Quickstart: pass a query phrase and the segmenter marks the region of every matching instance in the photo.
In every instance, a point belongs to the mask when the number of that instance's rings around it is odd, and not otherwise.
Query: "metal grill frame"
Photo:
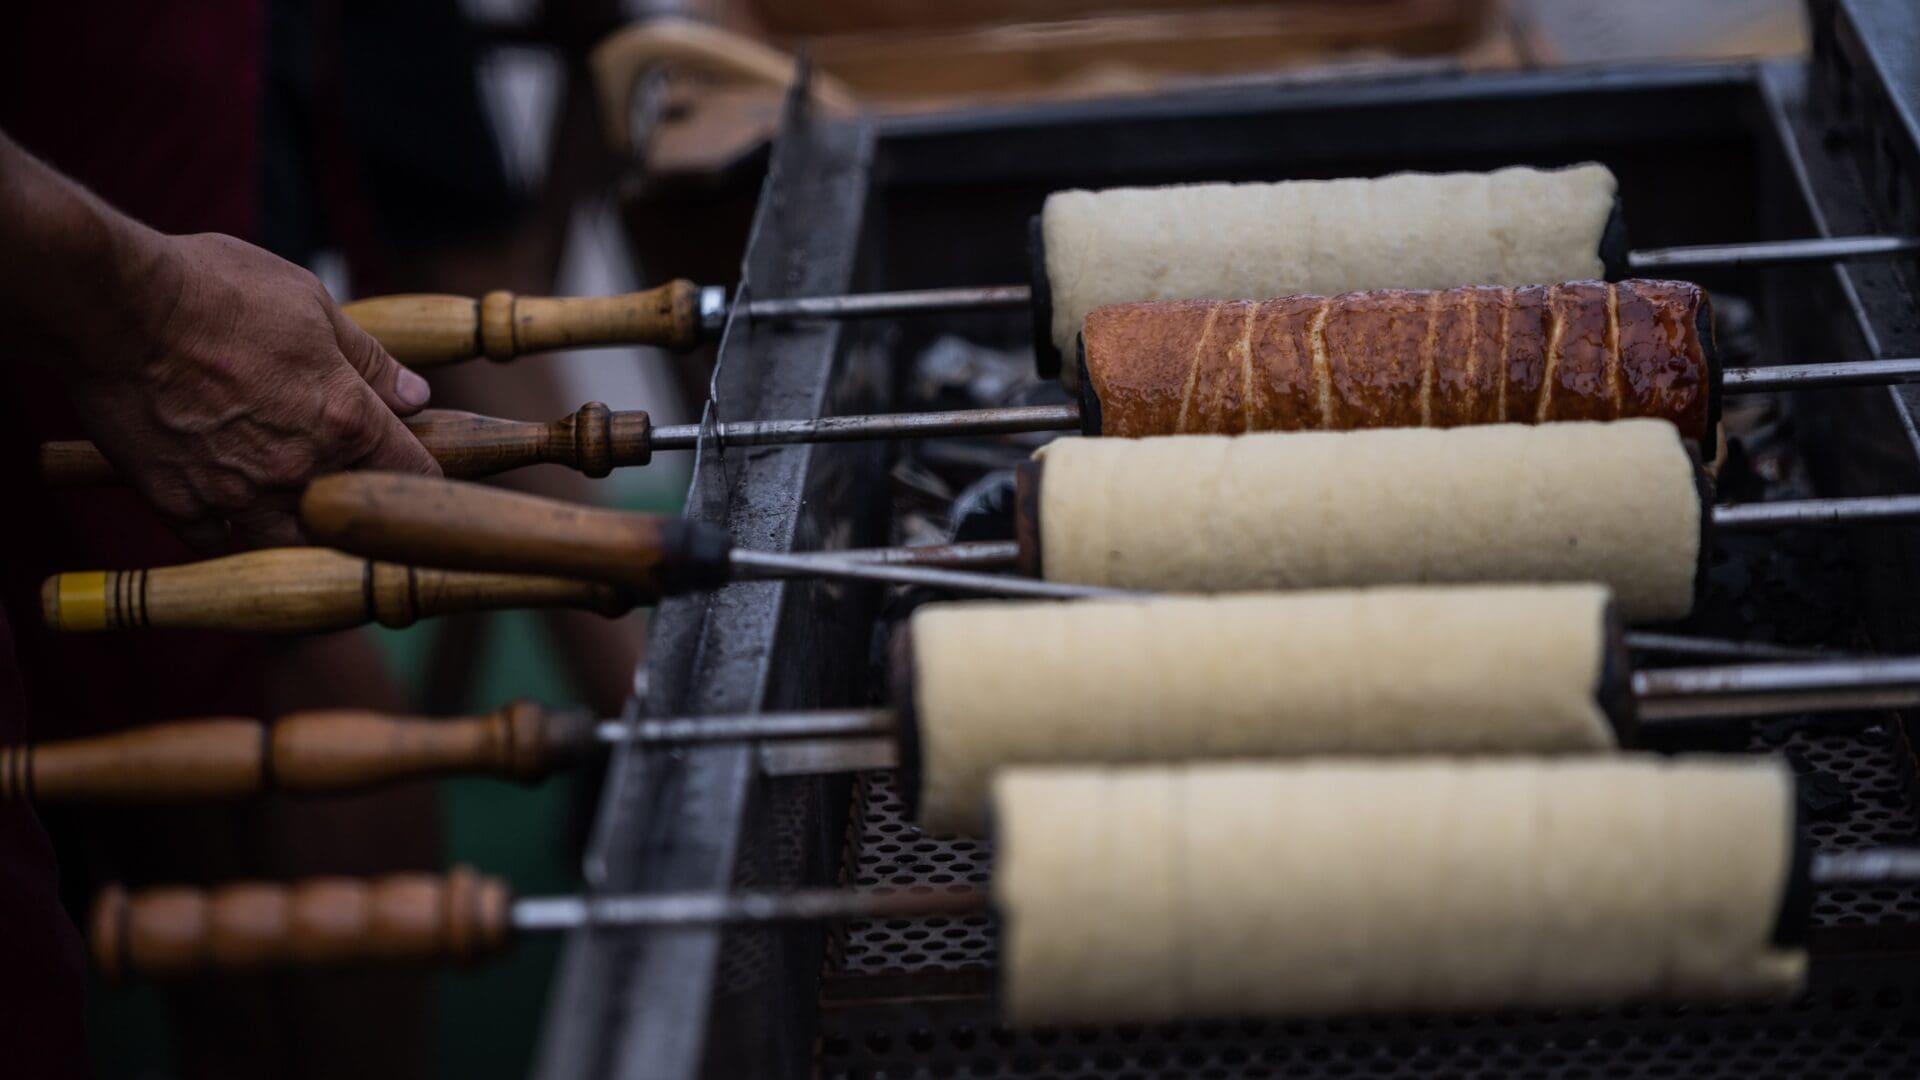
[[[794,100],[775,146],[743,272],[743,287],[764,297],[1021,280],[1026,215],[1056,186],[1266,178],[1606,159],[1621,173],[1634,236],[1646,245],[1870,231],[1890,220],[1851,144],[1806,104],[1809,70],[1793,63],[1395,77],[1333,84],[1298,80],[1140,100],[1057,105],[871,122],[820,119]],[[571,935],[550,1005],[539,1071],[542,1076],[803,1076],[816,1067],[823,966],[843,940],[806,928],[779,932],[694,930]],[[766,779],[749,747],[618,755],[595,827],[605,889],[830,884],[842,865],[850,779]],[[662,604],[651,633],[644,708],[649,714],[723,712],[862,703],[879,693],[870,634],[882,599],[867,587],[771,581]],[[690,515],[728,526],[742,544],[780,551],[886,542],[885,447],[845,444],[703,451],[689,501]],[[986,315],[921,324],[735,325],[723,345],[716,393],[722,415],[783,417],[886,408],[893,403],[893,363],[945,326],[1021,340],[1022,318]],[[1701,275],[1704,283],[1763,297],[1774,356],[1859,357],[1920,351],[1911,284],[1893,266],[1869,265]],[[1920,489],[1920,391],[1872,389],[1807,396],[1808,446],[1824,489],[1841,494]],[[1883,650],[1920,646],[1913,616],[1892,598],[1914,595],[1915,531],[1903,528],[1863,540],[1868,630]],[[1874,20],[1896,12],[1899,0],[1816,3],[1823,24],[1820,81],[1852,84],[1874,65],[1833,60],[1872,47]],[[1741,184],[1695,206],[1633,197],[1658,183]]]

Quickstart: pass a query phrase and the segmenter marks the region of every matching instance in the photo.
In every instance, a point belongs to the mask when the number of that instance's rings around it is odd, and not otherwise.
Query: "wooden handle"
[[[606,584],[555,577],[451,571],[372,561],[321,548],[282,548],[243,553],[200,562],[158,568],[61,573],[45,580],[42,589],[43,618],[48,628],[64,632],[144,628],[195,629],[266,633],[316,633],[376,623],[393,628],[407,627],[420,618],[457,612],[539,607],[585,608],[610,617],[630,612],[637,600],[632,593]]]
[[[478,299],[451,295],[409,294],[376,297],[345,304],[344,312],[379,341],[396,360],[415,368],[445,365],[484,356],[500,362],[533,352],[607,345],[652,345],[672,349],[689,349],[702,339],[698,286],[683,278],[648,290],[604,297],[519,297],[508,291],[493,291]]]
[[[301,502],[301,519],[309,534],[337,547],[372,557],[479,570],[558,574],[619,584],[653,597],[718,585],[728,578],[730,538],[715,527],[667,516],[602,510],[462,482],[384,473],[349,473],[324,477],[311,483]]]
[[[219,971],[239,972],[291,967],[321,967],[407,960],[470,962],[502,950],[510,937],[512,898],[506,883],[461,867],[445,875],[407,874],[364,880],[325,877],[295,884],[235,883],[208,889],[170,886],[130,892],[117,885],[103,889],[91,914],[91,946],[96,969],[107,979],[180,976]]]
[[[243,718],[214,718],[169,722],[100,736],[43,744],[0,747],[0,801],[164,802],[233,798],[275,789],[303,793],[326,793],[367,789],[402,780],[435,775],[481,774],[531,783],[597,749],[593,721],[580,713],[552,711],[522,700],[481,715],[438,719],[398,716],[358,710],[327,710],[290,714],[269,725]]]
[[[645,411],[613,411],[600,402],[589,402],[570,416],[548,423],[516,421],[451,410],[426,410],[405,422],[449,477],[482,477],[536,464],[559,464],[596,478],[607,476],[613,468],[646,465],[651,459],[651,425]],[[102,486],[126,482],[91,441],[64,441],[41,444],[38,463],[43,482],[52,487]]]

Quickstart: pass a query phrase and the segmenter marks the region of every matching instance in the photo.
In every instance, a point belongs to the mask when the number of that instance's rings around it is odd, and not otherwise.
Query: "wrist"
[[[98,204],[94,205],[98,241],[91,248],[88,296],[82,306],[89,314],[77,320],[65,373],[69,381],[91,381],[137,375],[165,357],[167,329],[186,289],[187,269],[171,238]]]

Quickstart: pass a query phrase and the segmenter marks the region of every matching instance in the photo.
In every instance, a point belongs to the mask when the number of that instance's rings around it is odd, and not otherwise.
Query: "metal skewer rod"
[[[1636,271],[1688,268],[1776,266],[1824,262],[1899,258],[1920,253],[1920,237],[1870,235],[1667,247],[1631,250],[1626,257],[1627,268]],[[1032,287],[1023,284],[910,290],[780,299],[749,299],[744,314],[751,318],[769,320],[814,319],[855,319],[913,314],[1026,307],[1032,300]]]
[[[1716,529],[1739,530],[1756,530],[1795,526],[1825,527],[1875,523],[1895,523],[1920,521],[1920,494],[1747,503],[1712,507],[1712,524]]]
[[[834,557],[831,553],[783,553],[734,548],[728,557],[732,571],[737,578],[836,578],[921,586],[969,594],[1049,599],[1114,598],[1147,598],[1151,593],[1064,583],[1010,575],[981,573],[920,566],[858,561]],[[1003,542],[992,542],[996,551],[1004,551]],[[962,545],[943,545],[954,550]]]
[[[878,414],[812,418],[736,421],[717,424],[713,434],[720,443],[744,446],[799,443],[824,443],[873,439],[1029,433],[1080,429],[1083,415],[1077,403],[1019,406],[920,413]],[[1723,390],[1735,394],[1920,381],[1920,357],[1732,368],[1722,372]],[[700,433],[699,424],[654,427],[648,443],[656,451],[694,448]]]
[[[516,931],[555,931],[589,927],[684,926],[727,924],[763,925],[831,920],[974,914],[989,909],[989,891],[969,885],[954,885],[943,891],[910,892],[822,888],[772,892],[638,894],[595,898],[566,895],[514,900],[510,918]]]
[[[1145,597],[1143,592],[924,567],[905,548],[897,561],[890,556],[843,557],[831,552],[781,553],[734,549],[729,559],[736,576],[766,578],[823,576],[880,581],[982,594],[1061,599],[1093,597]],[[1920,495],[1893,495],[1717,505],[1711,508],[1711,523],[1715,529],[1760,530],[1793,526],[1832,527],[1866,524],[1893,524],[1920,521]],[[1017,545],[1002,541],[941,545],[939,549],[946,565],[963,565],[976,570],[1008,566],[1018,557]],[[1647,641],[1650,649],[1675,651],[1655,638]],[[1693,639],[1692,651],[1701,652],[1700,639]],[[1751,645],[1744,654],[1753,656]]]
[[[1920,881],[1920,848],[1898,847],[1879,847],[1848,851],[1814,853],[1809,869],[1811,881],[1821,885],[1865,885],[1912,884]]]
[[[869,318],[903,314],[1025,307],[1031,303],[1032,291],[1029,285],[954,287],[783,299],[753,299],[748,301],[745,313],[749,318],[770,320],[816,318],[839,319]]]
[[[1700,657],[1757,661],[1819,660],[1836,658],[1835,651],[1827,648],[1783,645],[1767,642],[1749,641],[1644,631],[1629,631],[1625,634],[1626,642],[1631,649],[1641,653],[1682,657]]]
[[[820,888],[773,892],[639,894],[593,898],[567,895],[514,900],[510,914],[517,931],[553,931],[595,927],[670,927],[733,924],[767,925],[827,920],[965,915],[988,911],[992,900],[989,889],[957,884],[946,891],[913,892]],[[1920,884],[1920,848],[1878,847],[1850,851],[1814,853],[1809,866],[1810,880],[1821,887]]]
[[[744,446],[801,443],[824,443],[872,439],[1029,433],[1080,429],[1083,415],[1077,402],[1053,405],[1019,406],[913,413],[878,414],[724,422],[715,426],[713,436],[722,443]],[[1723,390],[1735,394],[1829,387],[1889,384],[1920,380],[1920,357],[1730,368],[1722,371]],[[700,425],[685,424],[653,427],[648,442],[654,451],[691,449],[698,443]]]
[[[1721,386],[1725,392],[1733,394],[1784,391],[1804,388],[1891,384],[1920,380],[1920,357],[1766,366],[1723,369]]]
[[[597,896],[570,894],[515,898],[505,881],[458,867],[446,875],[400,874],[368,879],[331,878],[286,884],[241,881],[207,889],[184,886],[149,887],[134,893],[114,884],[100,892],[91,918],[94,967],[106,978],[187,976],[225,970],[323,966],[394,960],[469,962],[503,950],[518,934],[586,929],[680,928],[726,924],[769,926],[831,920],[971,915],[992,909],[991,888],[962,884],[852,889],[811,887],[774,891],[684,891]],[[1813,854],[1807,873],[1814,886],[1910,885],[1920,881],[1920,849],[1889,847]]]
[[[1636,671],[1631,678],[1641,720],[1653,721],[1701,718],[1742,718],[1810,712],[1882,710],[1920,706],[1920,657],[1832,660],[1786,664],[1735,665]]]
[[[601,475],[606,469],[646,464],[655,452],[696,448],[704,429],[692,423],[651,427],[645,412],[609,410],[594,402],[570,417],[545,425],[449,413],[426,413],[410,421],[411,428],[450,476],[480,476],[538,463],[555,463]],[[846,442],[880,439],[999,435],[1081,430],[1083,415],[1078,403],[911,413],[876,414],[722,422],[709,429],[717,444],[741,446]],[[1888,384],[1920,380],[1920,357],[1882,360],[1724,369],[1722,389],[1733,394],[1826,387]],[[42,478],[53,487],[94,486],[123,483],[120,474],[92,442],[71,440],[42,443],[39,468]],[[605,451],[588,455],[588,444]],[[581,432],[599,433],[583,442]]]
[[[1628,270],[1642,270],[1711,267],[1776,266],[1832,261],[1846,261],[1896,258],[1920,253],[1920,238],[1889,235],[1869,235],[1841,237],[1748,242],[1729,244],[1681,246],[1630,251],[1626,259]]]
[[[1078,404],[1024,406],[917,413],[878,414],[779,420],[728,421],[715,425],[714,436],[721,443],[739,446],[856,441],[879,438],[1023,433],[1078,429],[1082,421]],[[692,424],[655,427],[648,442],[653,450],[692,449],[697,443],[701,426]]]
[[[1920,656],[1662,669],[1635,672],[1631,680],[1642,722],[1708,718],[1729,720],[1810,712],[1872,711],[1920,706]],[[763,741],[892,737],[900,735],[898,713],[886,707],[643,719],[630,724],[618,719],[598,722],[597,738],[608,745],[633,742],[656,746]]]

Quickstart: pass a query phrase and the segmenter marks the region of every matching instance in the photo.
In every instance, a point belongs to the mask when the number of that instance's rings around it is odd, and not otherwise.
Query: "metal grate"
[[[847,855],[846,884],[877,888],[950,883],[989,883],[991,876],[991,854],[982,842],[963,838],[936,838],[921,833],[908,815],[895,772],[863,773],[856,783]],[[995,954],[993,917],[982,915],[904,920],[863,920],[849,923],[828,971],[831,976],[983,971],[991,967]]]
[[[1184,1024],[1014,1031],[995,1025],[985,1000],[872,1004],[823,1008],[815,1074],[825,1078],[957,1077],[1110,1080],[1266,1078],[1320,1076],[1358,1080],[1424,1077],[1497,1080],[1519,1076],[1573,1080],[1683,1077],[1692,1080],[1761,1080],[1812,1077],[1867,1080],[1920,1073],[1920,970],[1880,959],[1817,973],[1808,990],[1792,1003],[1770,1007],[1634,1008],[1549,1014],[1511,1013],[1444,1018],[1374,1018],[1333,1021]]]

